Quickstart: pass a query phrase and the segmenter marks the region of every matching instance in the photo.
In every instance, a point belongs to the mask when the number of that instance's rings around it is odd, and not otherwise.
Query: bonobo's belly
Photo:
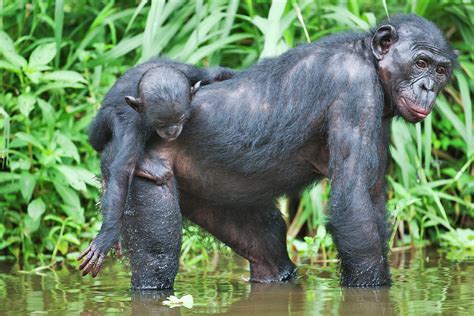
[[[327,161],[326,157],[309,146],[295,154],[292,158],[279,162],[271,169],[250,174],[231,169],[222,162],[202,161],[193,154],[197,149],[182,146],[174,142],[167,145],[150,146],[147,154],[148,158],[168,156],[173,162],[173,171],[178,183],[178,188],[182,196],[188,196],[217,205],[238,206],[268,204],[273,202],[275,198],[286,193],[296,193],[306,186],[321,178],[325,175],[325,167],[316,168],[310,161],[312,157],[319,157],[318,161]],[[321,166],[326,165],[324,162]]]

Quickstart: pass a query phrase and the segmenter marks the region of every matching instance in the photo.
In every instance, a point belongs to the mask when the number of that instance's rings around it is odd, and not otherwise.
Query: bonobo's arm
[[[191,84],[193,85],[199,81],[203,84],[209,84],[213,82],[219,81],[223,81],[232,78],[238,72],[229,68],[222,67],[206,68],[199,68],[195,66],[183,63],[180,63],[169,60],[166,60],[166,64],[167,63],[184,73],[186,77],[190,80]]]
[[[364,95],[355,96],[360,101],[350,100],[340,100],[331,105],[328,116],[328,137],[330,156],[329,170],[331,183],[331,218],[329,224],[329,229],[335,241],[341,260],[341,285],[359,287],[386,285],[390,284],[390,279],[386,255],[386,242],[385,234],[381,234],[381,230],[386,227],[384,219],[379,216],[377,208],[374,204],[375,194],[385,194],[379,190],[373,190],[376,183],[383,176],[384,168],[380,165],[385,162],[378,147],[381,141],[382,136],[381,132],[383,101],[378,90]],[[354,109],[346,106],[360,104]],[[342,98],[352,98],[350,95]]]
[[[102,152],[107,144],[110,140],[112,136],[112,132],[114,125],[115,114],[113,113],[113,109],[110,105],[106,107],[101,107],[101,108],[89,127],[88,134],[89,132],[89,141],[94,149],[98,152]]]
[[[124,131],[115,131],[113,142],[119,143],[119,149],[110,167],[110,179],[107,185],[107,189],[102,200],[103,222],[99,233],[85,250],[79,255],[78,260],[84,259],[80,266],[84,276],[92,271],[92,276],[95,277],[98,273],[107,254],[114,244],[118,243],[122,227],[122,221],[126,199],[134,170],[139,157],[143,156],[143,152],[145,144],[145,136],[138,126],[133,126],[127,126]]]

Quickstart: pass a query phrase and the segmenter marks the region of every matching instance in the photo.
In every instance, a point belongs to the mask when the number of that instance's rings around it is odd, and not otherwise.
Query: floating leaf
[[[189,309],[191,309],[192,308],[194,303],[192,295],[187,294],[189,295],[184,295],[183,297],[179,298],[173,295],[168,297],[167,300],[163,301],[163,305],[169,306],[171,308],[183,306]]]

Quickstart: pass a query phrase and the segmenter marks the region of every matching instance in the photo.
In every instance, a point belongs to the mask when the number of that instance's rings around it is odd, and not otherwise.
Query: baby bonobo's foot
[[[145,159],[135,170],[135,175],[149,180],[154,182],[158,185],[164,185],[168,183],[173,176],[172,170],[166,164],[162,163],[151,163]]]
[[[95,278],[99,272],[103,264],[105,258],[108,253],[113,246],[119,244],[118,239],[118,235],[114,234],[109,234],[99,233],[90,244],[79,256],[77,260],[83,260],[79,268],[82,272],[83,277],[92,271],[92,276]],[[121,248],[120,251],[121,254]]]

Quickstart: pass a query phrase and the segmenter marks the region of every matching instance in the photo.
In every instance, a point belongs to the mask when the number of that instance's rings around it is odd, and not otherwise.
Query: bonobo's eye
[[[424,69],[428,67],[428,63],[423,59],[418,59],[415,64],[416,64],[417,67],[421,69]]]
[[[437,67],[436,69],[436,73],[440,75],[445,75],[447,71],[445,67]]]

